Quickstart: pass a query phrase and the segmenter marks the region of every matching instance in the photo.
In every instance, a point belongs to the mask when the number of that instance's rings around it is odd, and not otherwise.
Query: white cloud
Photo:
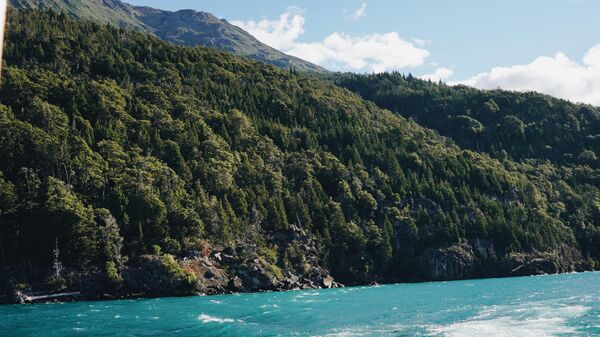
[[[253,21],[233,21],[232,23],[247,31],[261,41],[286,53],[334,70],[353,71],[381,72],[419,66],[424,64],[426,58],[430,56],[430,52],[404,39],[396,31],[383,34],[373,34],[355,37],[339,32],[335,32],[326,37],[323,41],[303,43],[297,40],[304,32],[305,19],[301,14],[288,11],[277,19],[270,21],[265,19],[257,22]]]
[[[295,43],[296,39],[304,33],[304,26],[305,20],[303,16],[294,10],[289,10],[279,16],[279,19],[270,21],[266,19],[257,22],[255,21],[232,21],[231,23],[247,31],[260,41],[274,48],[283,50],[291,48]]]
[[[600,105],[600,43],[590,49],[584,56],[582,63],[569,59],[564,53],[558,53],[552,57],[542,55],[529,64],[504,67],[496,67],[487,72],[479,74],[467,80],[452,84],[464,84],[484,89],[500,88],[519,91],[536,91],[572,101]]]
[[[424,63],[424,59],[431,54],[426,50],[418,48],[400,37],[397,33],[393,32],[384,34],[373,34],[360,37],[352,37],[342,33],[335,32],[321,42],[305,43],[298,43],[292,48],[285,52],[311,62],[344,70],[365,70],[377,72],[419,66]]]
[[[347,15],[349,19],[356,21],[360,20],[361,18],[365,17],[366,14],[367,4],[366,2],[363,2],[361,6],[355,11],[353,12],[349,15]],[[344,10],[345,13],[347,13],[347,10]]]
[[[441,67],[443,68],[437,68],[433,73],[420,76],[419,78],[426,80],[430,80],[434,82],[443,81],[444,81],[454,74],[454,71],[451,69]]]
[[[600,70],[600,44],[597,45],[589,49],[584,56],[583,60],[584,64],[590,67],[599,68]]]

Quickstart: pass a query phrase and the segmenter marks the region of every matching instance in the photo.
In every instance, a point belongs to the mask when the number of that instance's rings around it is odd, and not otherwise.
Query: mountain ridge
[[[197,45],[222,49],[238,55],[286,69],[293,68],[300,71],[327,72],[326,69],[296,57],[285,54],[259,41],[247,32],[223,19],[219,19],[210,13],[188,9],[173,11],[168,11],[145,6],[136,6],[117,0],[9,0],[9,5],[14,8],[21,9],[29,9],[52,10],[65,13],[78,19],[94,21],[119,27],[130,28],[157,36],[172,43],[189,46]]]

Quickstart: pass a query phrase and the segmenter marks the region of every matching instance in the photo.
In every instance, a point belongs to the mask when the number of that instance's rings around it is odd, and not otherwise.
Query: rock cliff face
[[[472,246],[466,243],[462,243],[454,246],[436,250],[428,250],[418,258],[419,272],[417,278],[431,280],[451,280],[469,278],[473,277],[474,262],[475,258]]]
[[[521,276],[547,274],[554,274],[586,270],[590,267],[581,264],[582,258],[579,251],[571,247],[563,246],[551,252],[526,254],[513,254],[509,256],[503,267],[502,273],[510,274],[512,276]]]
[[[591,266],[580,263],[583,261],[580,251],[571,247],[563,246],[551,252],[538,252],[514,254],[509,254],[502,259],[498,259],[498,253],[494,249],[492,244],[476,238],[472,243],[463,243],[440,249],[429,249],[419,257],[417,263],[419,272],[415,276],[415,280],[453,280],[480,277],[497,277],[522,276],[563,273],[590,270]]]

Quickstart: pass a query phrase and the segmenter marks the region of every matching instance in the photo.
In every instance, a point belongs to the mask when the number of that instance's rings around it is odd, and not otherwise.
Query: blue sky
[[[397,70],[453,83],[460,82],[483,88],[500,87],[517,90],[537,90],[568,99],[600,105],[600,94],[589,94],[600,90],[600,0],[440,0],[398,1],[385,0],[318,1],[310,0],[297,1],[283,0],[274,1],[254,0],[128,0],[132,4],[145,5],[170,10],[190,8],[209,12],[240,25],[261,40],[285,52],[299,56],[334,70],[364,72]]]

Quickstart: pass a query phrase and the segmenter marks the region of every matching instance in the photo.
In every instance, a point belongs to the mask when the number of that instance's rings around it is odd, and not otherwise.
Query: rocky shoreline
[[[272,291],[280,291],[342,287],[321,264],[315,242],[299,228],[293,228],[289,235],[272,238],[282,247],[288,247],[293,244],[304,252],[305,260],[301,261],[301,268],[289,268],[284,272],[268,260],[268,254],[262,253],[253,245],[237,243],[235,247],[222,247],[206,244],[199,250],[190,252],[185,256],[176,258],[167,254],[143,255],[124,264],[120,272],[120,278],[109,282],[102,273],[79,273],[73,270],[64,271],[64,286],[59,289],[46,289],[40,284],[30,284],[27,288],[17,282],[24,277],[17,272],[6,267],[0,275],[0,303],[35,303],[53,301],[103,300],[184,296],[194,296]],[[560,247],[550,252],[539,252],[512,254],[499,258],[492,245],[481,240],[470,243],[465,242],[445,248],[427,250],[415,260],[418,272],[408,278],[384,278],[370,279],[351,285],[361,285],[405,282],[438,281],[564,273],[594,270],[593,264],[586,263],[578,250],[566,246]]]
[[[310,273],[303,275],[286,272],[283,278],[274,277],[265,266],[264,261],[256,256],[242,264],[240,260],[222,252],[217,252],[211,256],[187,257],[177,261],[183,270],[194,270],[194,277],[190,280],[175,277],[163,268],[160,256],[146,255],[125,267],[122,272],[124,282],[117,288],[112,288],[104,282],[102,275],[87,274],[83,276],[68,271],[65,276],[69,285],[80,284],[79,288],[71,286],[59,291],[43,291],[21,290],[13,279],[3,280],[4,285],[0,297],[0,303],[7,304],[41,303],[54,301],[109,300],[132,298],[144,298],[211,295],[270,291],[281,291],[307,289],[334,288],[343,286],[332,278],[327,271],[318,267],[311,269]]]
[[[48,278],[36,276],[52,274],[48,269],[30,271],[26,273],[10,268],[4,268],[0,274],[0,303],[33,303],[50,301],[99,300],[177,296],[208,295],[242,293],[264,291],[280,291],[306,289],[333,288],[342,286],[322,266],[315,241],[307,235],[305,231],[293,225],[287,234],[277,234],[269,240],[277,243],[280,251],[262,251],[255,245],[237,242],[234,247],[222,247],[204,242],[199,245],[197,250],[190,251],[184,256],[176,257],[158,252],[151,255],[143,255],[124,262],[117,275],[107,279],[106,273],[98,272],[83,273],[65,268],[61,273],[61,285],[49,289]],[[284,254],[289,251],[289,247],[302,250],[302,260],[288,267],[284,273],[275,263],[277,259],[276,254]],[[22,280],[39,280],[25,284]]]

